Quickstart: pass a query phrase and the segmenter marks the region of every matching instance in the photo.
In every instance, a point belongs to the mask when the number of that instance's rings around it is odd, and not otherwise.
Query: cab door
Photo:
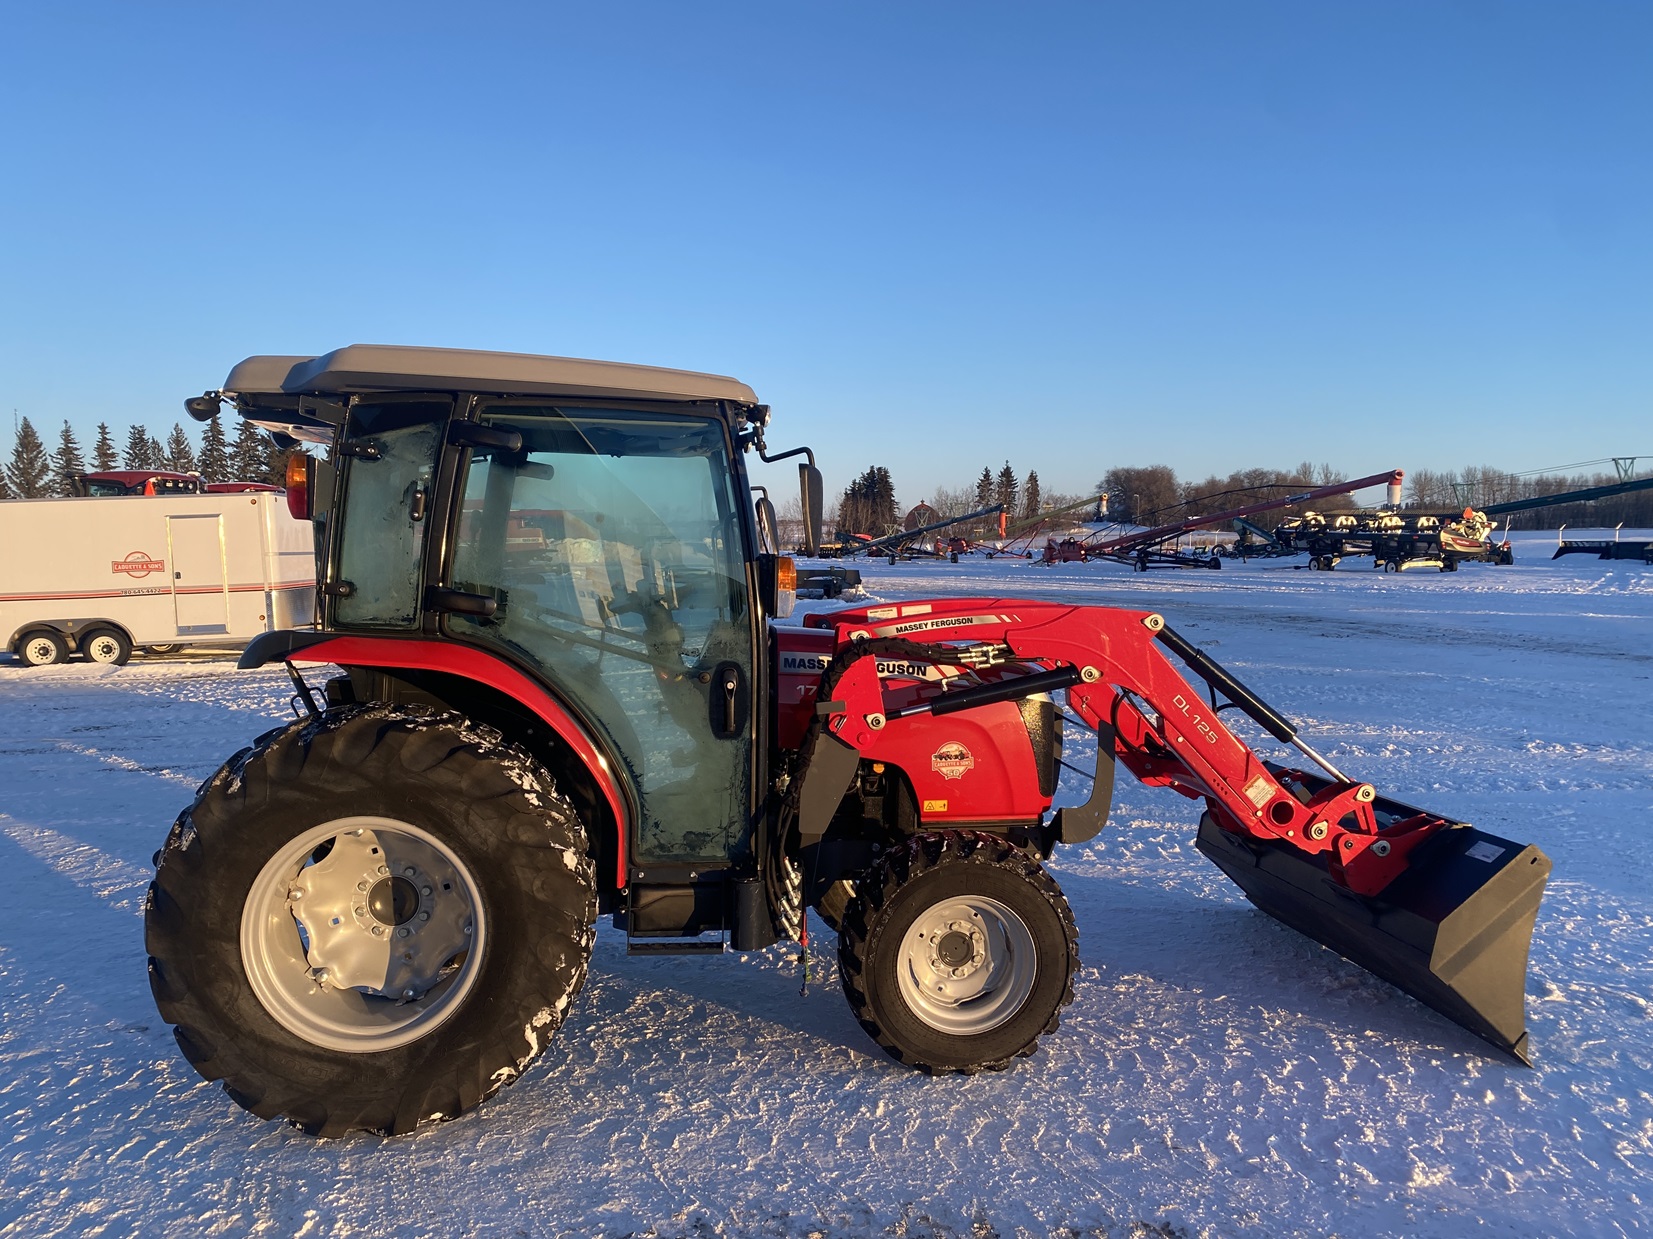
[[[731,860],[747,849],[752,814],[754,611],[748,585],[743,521],[726,424],[717,412],[578,407],[502,401],[483,405],[480,421],[522,436],[520,452],[473,450],[456,486],[459,509],[450,587],[495,602],[492,615],[449,614],[444,622],[454,635],[503,648],[536,668],[620,759],[639,806],[628,851],[653,876],[660,866],[693,866]]]

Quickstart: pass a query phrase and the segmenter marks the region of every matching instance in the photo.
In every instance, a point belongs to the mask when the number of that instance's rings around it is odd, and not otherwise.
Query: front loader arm
[[[1530,940],[1551,863],[1541,851],[1377,795],[1371,785],[1347,778],[1297,736],[1295,727],[1150,612],[996,599],[968,599],[907,603],[810,617],[809,624],[835,629],[837,652],[815,705],[824,731],[863,754],[887,744],[890,729],[924,725],[919,715],[943,715],[1027,694],[1065,689],[1068,706],[1138,778],[1206,801],[1196,844],[1261,910],[1388,981],[1525,1063],[1524,988]],[[965,687],[884,693],[872,659],[859,654],[893,638],[933,643],[926,648],[979,674],[947,681]],[[1303,751],[1325,776],[1264,764],[1218,717],[1236,707],[1270,735]],[[1170,659],[1172,655],[1210,688],[1210,705]],[[1078,838],[1100,826],[1100,803]],[[1099,750],[1099,791],[1105,765]]]
[[[1069,709],[1088,727],[1113,738],[1114,755],[1141,780],[1205,800],[1218,825],[1231,833],[1284,843],[1308,855],[1323,857],[1329,877],[1359,895],[1376,894],[1401,872],[1412,849],[1451,820],[1421,813],[1379,818],[1373,786],[1347,779],[1304,746],[1334,777],[1302,797],[1223,724],[1215,707],[1181,675],[1166,651],[1174,652],[1277,738],[1296,744],[1295,728],[1166,626],[1153,612],[999,599],[962,599],[859,609],[809,617],[814,626],[833,626],[839,651],[853,650],[857,643],[895,638],[918,642],[945,641],[950,652],[972,654],[965,664],[985,667],[1021,664],[1034,670],[901,706],[889,705],[871,659],[849,665],[818,708],[827,712],[826,727],[837,738],[859,749],[871,748],[878,733],[924,714],[942,714],[986,702],[1065,686]]]

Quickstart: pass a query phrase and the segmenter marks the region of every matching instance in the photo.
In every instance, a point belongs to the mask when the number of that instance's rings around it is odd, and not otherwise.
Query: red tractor
[[[1078,935],[1066,899],[1043,863],[1058,845],[1091,840],[1107,821],[1116,759],[1138,777],[1204,802],[1198,844],[1259,907],[1367,967],[1517,1058],[1525,1054],[1523,995],[1528,946],[1549,863],[1540,852],[1385,798],[1313,753],[1290,724],[1152,613],[1001,599],[929,600],[832,612],[789,626],[794,567],[776,552],[773,508],[751,498],[744,460],[804,456],[766,451],[767,409],[744,384],[722,377],[586,360],[355,345],[320,357],[251,357],[190,409],[208,417],[226,400],[278,439],[326,446],[326,457],[294,456],[288,502],[315,522],[322,567],[319,627],[259,637],[241,665],[286,662],[301,716],[236,754],[204,784],[159,851],[145,919],[151,988],[186,1057],[248,1110],[330,1136],[353,1130],[396,1132],[465,1112],[521,1074],[560,1026],[586,977],[598,915],[610,914],[636,952],[745,952],[804,935],[810,908],[836,930],[843,989],[864,1030],[894,1058],[928,1072],[992,1071],[1033,1052],[1073,995]],[[1065,727],[1095,731],[1100,755],[1089,800],[1051,812]],[[1263,762],[1219,717],[1230,708],[1304,755],[1312,771]],[[799,466],[810,549],[819,537],[821,479],[811,460]],[[299,664],[341,667],[318,701]]]

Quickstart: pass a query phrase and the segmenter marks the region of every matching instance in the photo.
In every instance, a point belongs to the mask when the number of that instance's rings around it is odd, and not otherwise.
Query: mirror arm
[[[773,463],[801,455],[807,456],[807,463],[799,464],[800,492],[805,520],[805,553],[812,557],[818,554],[821,539],[823,498],[820,472],[816,465],[812,449],[806,446],[771,455],[759,444],[759,456],[764,463]]]
[[[793,449],[773,455],[769,455],[760,443],[758,451],[760,459],[765,463],[775,463],[801,454],[807,457],[808,463],[812,468],[816,464],[812,449],[806,446]]]

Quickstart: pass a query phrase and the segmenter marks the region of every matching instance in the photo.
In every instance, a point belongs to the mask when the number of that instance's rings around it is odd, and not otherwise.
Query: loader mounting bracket
[[[1114,752],[1115,729],[1111,723],[1104,720],[1098,725],[1096,769],[1089,797],[1080,805],[1066,806],[1055,811],[1051,824],[1058,840],[1065,844],[1083,843],[1095,838],[1105,826],[1110,814],[1115,772]]]

